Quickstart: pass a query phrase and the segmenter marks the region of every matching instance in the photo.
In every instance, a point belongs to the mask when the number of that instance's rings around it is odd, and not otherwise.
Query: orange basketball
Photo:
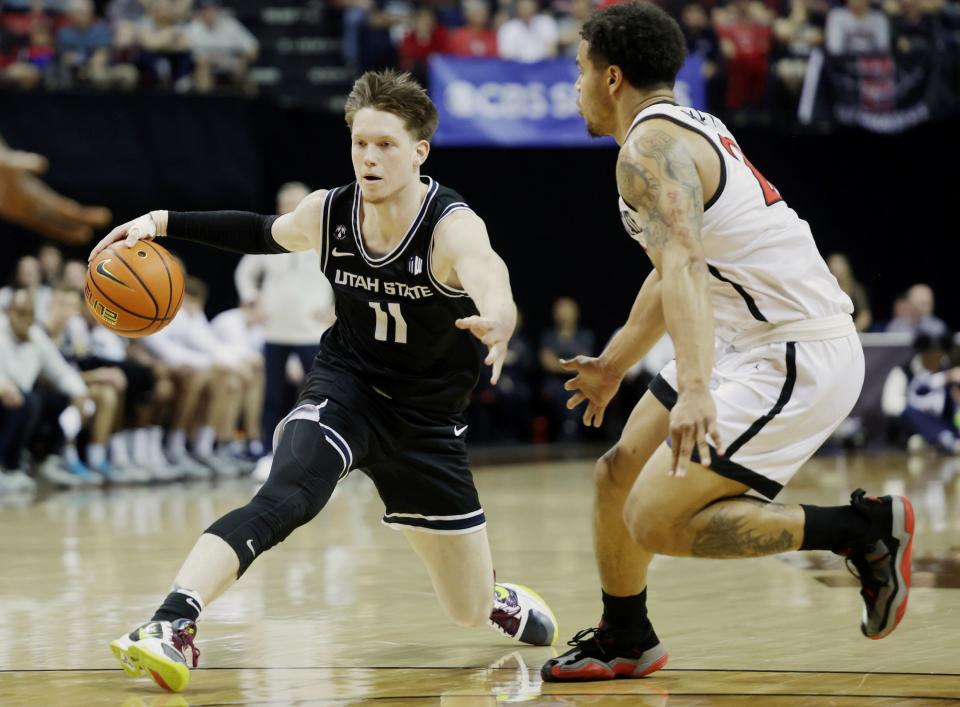
[[[86,304],[99,322],[119,335],[127,337],[143,337],[162,329],[171,321],[182,303],[184,288],[184,275],[179,264],[166,249],[150,240],[140,240],[130,249],[121,241],[102,251],[88,266],[84,291]]]

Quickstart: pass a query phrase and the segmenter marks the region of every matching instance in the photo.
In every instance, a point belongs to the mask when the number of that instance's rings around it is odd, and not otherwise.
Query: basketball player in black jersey
[[[492,366],[492,382],[497,382],[517,316],[506,267],[491,247],[484,223],[455,192],[420,174],[438,120],[435,106],[408,74],[367,73],[356,82],[346,105],[356,182],[311,194],[290,214],[278,217],[239,212],[180,213],[157,210],[114,229],[94,250],[92,256],[115,241],[163,236],[184,238],[244,254],[315,250],[336,295],[336,323],[327,331],[297,407],[277,426],[271,476],[249,504],[220,518],[200,537],[176,577],[173,589],[150,620],[110,644],[128,675],[148,674],[160,687],[180,691],[189,681],[188,651],[195,668],[199,653],[192,644],[199,612],[237,580],[255,559],[320,512],[340,479],[356,468],[371,476],[386,507],[382,522],[403,532],[427,569],[440,602],[451,619],[464,626],[489,625],[514,639],[537,645],[551,645],[557,634],[556,620],[543,600],[525,586],[496,583],[483,514],[467,461],[464,409],[484,363]]]

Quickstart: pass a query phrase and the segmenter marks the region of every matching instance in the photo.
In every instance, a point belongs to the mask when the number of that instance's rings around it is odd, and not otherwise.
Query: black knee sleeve
[[[343,457],[326,439],[322,429],[314,422],[307,420],[295,420],[287,424],[278,447],[275,451],[269,478],[253,499],[245,506],[228,513],[210,526],[205,532],[221,538],[233,548],[240,561],[238,577],[243,574],[255,558],[286,538],[293,530],[314,518],[328,501],[344,469]]]

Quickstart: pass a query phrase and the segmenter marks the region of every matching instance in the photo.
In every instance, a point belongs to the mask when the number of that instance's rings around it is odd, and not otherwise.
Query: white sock
[[[186,433],[182,430],[171,430],[167,438],[167,451],[168,455],[174,458],[182,458],[186,453]]]
[[[165,465],[166,461],[163,454],[163,428],[159,426],[154,426],[147,429],[149,439],[148,446],[148,452],[149,460],[156,465]]]
[[[110,458],[114,465],[124,467],[129,466],[131,461],[126,438],[126,433],[122,431],[112,434],[109,443],[109,450]]]
[[[133,451],[133,456],[139,465],[148,465],[150,460],[149,449],[149,434],[147,429],[143,428],[139,428],[131,431],[131,439]]]
[[[197,433],[194,439],[194,449],[197,454],[204,457],[211,455],[214,450],[214,444],[216,440],[216,433],[213,427],[209,426],[203,426]]]
[[[69,444],[64,447],[63,457],[65,461],[69,464],[74,464],[80,461],[78,453],[76,448],[73,444]]]
[[[106,450],[104,444],[95,443],[91,443],[86,446],[87,460],[90,467],[97,469],[101,468],[106,460]]]

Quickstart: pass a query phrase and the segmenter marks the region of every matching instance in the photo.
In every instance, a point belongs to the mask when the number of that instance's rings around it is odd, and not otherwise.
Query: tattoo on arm
[[[704,528],[697,532],[692,545],[692,553],[693,557],[714,558],[744,558],[765,556],[784,552],[793,548],[794,538],[792,533],[784,529],[777,535],[766,535],[748,527],[748,520],[744,513],[738,511],[735,504],[720,502]],[[741,497],[735,500],[762,506],[768,511],[783,515],[790,515],[783,504],[767,503],[759,499],[747,497]]]
[[[618,187],[622,197],[640,216],[647,246],[660,250],[674,237],[684,243],[700,242],[703,208],[703,193],[695,162],[683,143],[664,131],[653,128],[644,131],[625,144],[618,159],[617,170]]]

